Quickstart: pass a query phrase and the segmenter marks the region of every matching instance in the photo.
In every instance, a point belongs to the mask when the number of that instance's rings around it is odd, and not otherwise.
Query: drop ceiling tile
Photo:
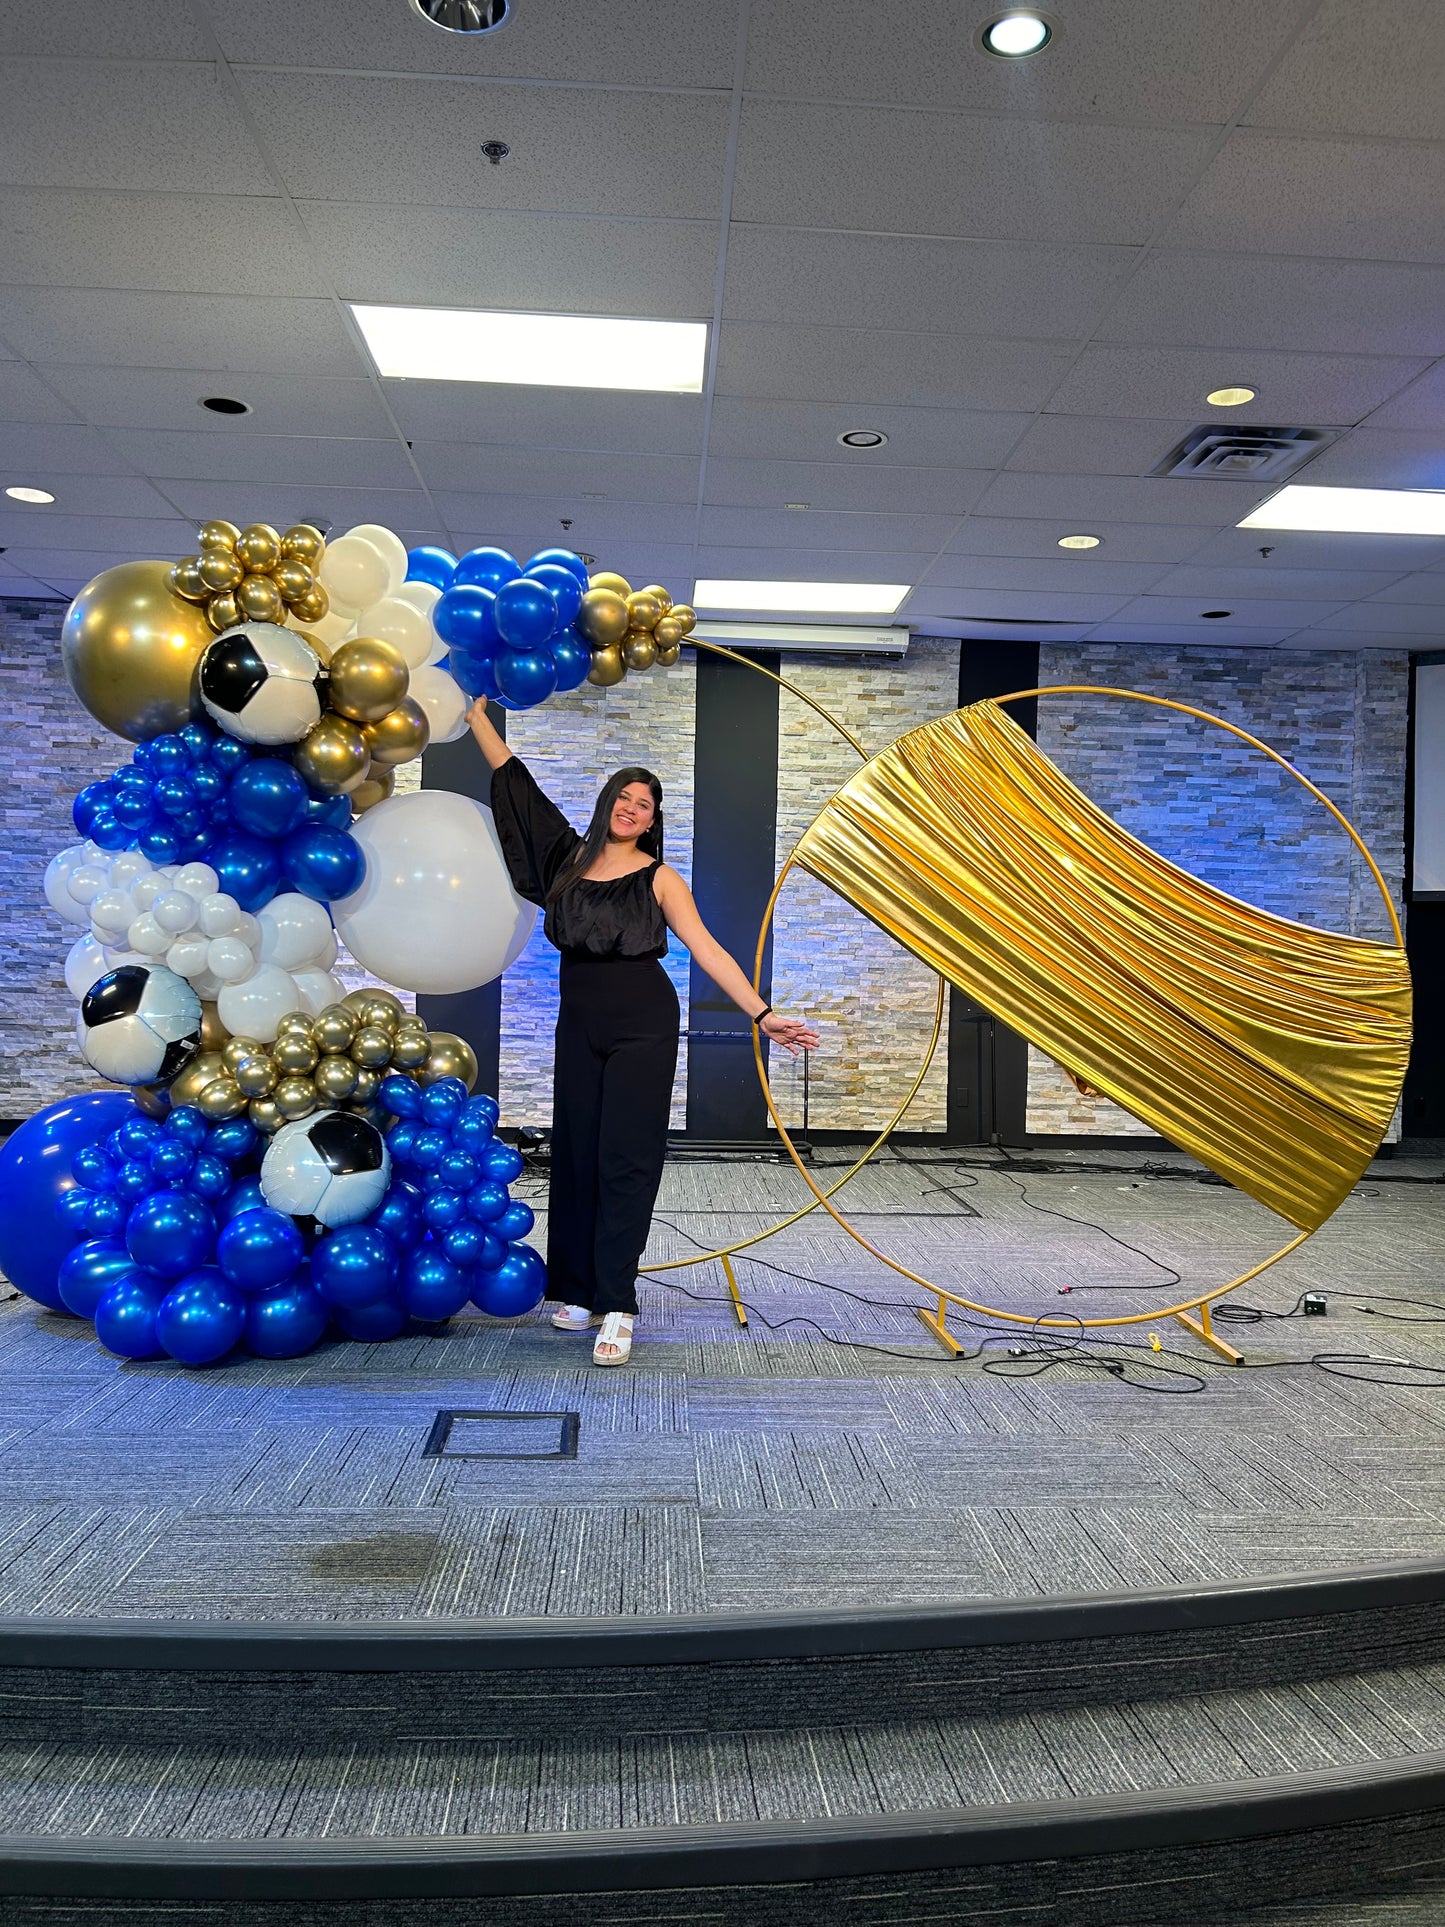
[[[1384,602],[1377,599],[1367,603],[1357,603],[1315,621],[1314,626],[1326,633],[1338,627],[1351,631],[1368,630],[1383,636],[1421,639],[1415,646],[1426,647],[1445,641],[1445,608],[1437,604]]]
[[[620,544],[644,547],[651,542],[691,547],[696,521],[695,508],[671,503],[593,501],[572,496],[538,497],[518,501],[514,496],[481,492],[438,491],[433,498],[446,526],[458,536],[468,535],[468,546],[497,543],[523,559],[543,547],[564,543],[578,551],[599,554],[601,568],[613,567],[605,558]],[[522,545],[514,548],[512,536]]]
[[[1193,425],[1180,417],[1171,420],[1131,419],[1047,413],[1034,421],[1012,452],[1005,466],[1013,471],[1047,473],[1091,473],[1138,477],[1148,474]]]
[[[860,551],[816,551],[710,545],[698,546],[696,572],[699,577],[739,580],[914,583],[921,558],[913,553]]]
[[[996,411],[1032,410],[1042,405],[1074,359],[1073,347],[1033,342],[1014,342],[884,331],[725,323],[721,333],[717,381],[719,394],[837,403],[967,408]]]
[[[754,227],[735,221],[730,236],[724,307],[726,319],[867,327],[900,318],[919,330],[999,336],[1059,338],[1090,335],[1137,257],[1137,249],[1103,247],[1025,246],[967,240],[934,240],[885,235],[809,231],[798,227]]]
[[[1408,657],[1409,645],[1396,637],[1385,635],[1372,627],[1330,630],[1308,628],[1296,632],[1287,639],[1289,649],[1377,650],[1397,655],[1404,659]]]
[[[485,383],[392,380],[382,384],[385,396],[405,437],[435,443],[514,444],[541,449],[581,449],[640,454],[697,456],[701,452],[703,408],[702,397],[541,388]]]
[[[231,297],[120,291],[0,288],[0,332],[14,349],[31,361],[106,366],[356,375],[366,372],[335,303],[323,300]]]
[[[1081,591],[1003,590],[940,587],[930,583],[912,593],[898,615],[908,621],[938,617],[956,619],[1009,619],[1039,622],[1055,620],[1082,624],[1103,620],[1128,601],[1126,596]]]
[[[0,153],[0,179],[10,185],[269,195],[275,187],[254,137],[213,63],[145,63],[34,59],[0,65],[0,121],[7,135]]]
[[[205,481],[218,485],[239,482],[319,484],[342,480],[348,487],[407,490],[417,484],[403,444],[393,441],[252,434],[226,438],[203,431],[189,432],[113,428],[107,433],[119,451],[143,473],[167,480]]]
[[[1441,361],[1399,392],[1366,419],[1365,425],[1373,429],[1399,429],[1418,432],[1429,430],[1445,431],[1445,361]]]
[[[661,543],[649,539],[619,545],[600,558],[603,565],[636,585],[658,582],[672,586],[675,600],[688,592],[694,579],[693,554],[690,545]]]
[[[1034,669],[1036,658],[1022,656],[1025,645],[1031,650],[1034,643],[1063,643],[1080,641],[1086,638],[1094,626],[1092,621],[1077,623],[1014,621],[973,621],[936,615],[919,616],[920,628],[916,641],[935,635],[951,639],[986,640],[999,645],[1018,644],[1020,648],[1020,685],[1035,680]]]
[[[1058,539],[1072,533],[1093,533],[1103,539],[1101,551],[1075,552],[1075,559],[1087,559],[1091,555],[1110,562],[1156,562],[1162,564],[1181,562],[1199,549],[1206,536],[1198,527],[1115,522],[1099,518],[1057,520],[969,515],[948,545],[950,553],[967,556],[1059,557]]]
[[[1031,418],[1027,413],[870,406],[864,422],[853,403],[788,403],[720,394],[714,401],[709,434],[709,456],[825,463],[832,467],[849,466],[858,472],[888,470],[901,466],[985,469],[995,467],[1006,458]],[[853,451],[840,447],[837,437],[862,425],[889,437],[883,447]]]
[[[1384,591],[1395,578],[1386,570],[1277,567],[1273,558],[1257,561],[1253,567],[1201,566],[1196,563],[1173,569],[1152,585],[1153,593],[1193,599],[1205,607],[1234,606],[1233,598],[1297,601],[1313,598],[1338,603]]]
[[[1310,462],[1307,473],[1298,478],[1311,484],[1437,490],[1445,487],[1445,439],[1438,433],[1358,428],[1338,443],[1327,448]]]
[[[883,467],[860,463],[753,461],[710,458],[706,474],[706,502],[713,507],[776,509],[791,501],[806,501],[813,511],[892,512],[956,517],[967,513],[992,478],[989,470]]]
[[[18,545],[6,554],[5,561],[15,561],[16,566],[41,580],[89,581],[104,570],[138,558],[136,551],[113,547],[75,550],[35,548]],[[104,524],[97,524],[98,533],[104,533]]]
[[[667,0],[612,0],[608,6],[516,7],[503,33],[469,36],[440,31],[394,0],[347,0],[344,33],[338,35],[334,0],[249,0],[244,8],[216,9],[216,31],[230,59],[243,64],[269,58],[279,67],[353,68],[459,76],[529,78],[631,87],[640,80],[660,88],[731,88],[735,58],[738,0],[710,0],[707,6],[679,6]]]
[[[65,513],[59,506],[38,512],[27,510],[0,498],[0,546],[35,549],[121,551],[132,557],[179,557],[194,538],[194,527],[184,513],[165,518],[144,519],[121,516],[102,518],[94,515]]]
[[[1325,0],[1246,110],[1246,124],[1303,131],[1385,135],[1399,138],[1438,139],[1441,132],[1441,77],[1445,70],[1445,14],[1435,0],[1347,0]]]
[[[1285,623],[1268,626],[1235,627],[1222,623],[1177,624],[1131,621],[1110,618],[1091,629],[1087,638],[1090,642],[1194,647],[1202,651],[1218,652],[1223,661],[1235,650],[1274,647],[1294,639],[1295,627]],[[1210,632],[1226,630],[1228,635],[1217,635]]]
[[[1432,571],[1419,570],[1380,587],[1359,610],[1361,616],[1375,603],[1427,604],[1437,606],[1445,605],[1445,569]]]
[[[1171,625],[1188,625],[1199,620],[1201,632],[1218,631],[1227,642],[1233,626],[1245,628],[1295,627],[1320,623],[1351,606],[1344,601],[1298,598],[1285,600],[1233,597],[1225,604],[1213,603],[1206,597],[1190,597],[1151,593],[1136,598],[1119,609],[1120,620],[1131,622],[1158,622]],[[1227,606],[1231,614],[1225,619],[1202,620],[1206,608]]]
[[[1267,560],[1271,566],[1326,570],[1397,571],[1445,565],[1445,538],[1257,530],[1230,527],[1203,541],[1189,559],[1194,566],[1253,565],[1266,545],[1272,551]]]
[[[1199,0],[1187,7],[1160,7],[1155,0],[1093,0],[1086,17],[1064,19],[1058,39],[1041,60],[1014,61],[989,57],[974,46],[973,30],[1001,9],[982,0],[961,8],[952,0],[912,0],[897,26],[869,0],[755,0],[749,24],[747,87],[787,97],[982,109],[1026,114],[1218,121],[1227,119],[1273,59],[1305,9],[1301,0]]]
[[[66,600],[58,592],[39,579],[16,570],[6,570],[0,577],[0,598],[30,601],[55,601]],[[5,566],[0,559],[0,570]]]
[[[259,196],[119,193],[24,187],[0,188],[0,274],[6,282],[42,286],[149,288],[170,291],[289,295],[326,293],[326,284],[304,233],[281,199]]]
[[[9,422],[60,423],[75,420],[76,411],[63,395],[55,392],[54,386],[23,362],[16,360],[0,360],[0,420]]]
[[[720,176],[727,131],[727,101],[715,96],[491,85],[485,83],[270,72],[241,77],[255,121],[290,190],[300,199],[393,203],[716,220],[720,211]],[[488,138],[506,139],[513,152],[501,166],[488,165],[478,148]],[[515,306],[500,286],[496,304]]]
[[[1445,351],[1445,268],[1392,262],[1313,261],[1238,254],[1195,254],[1172,251],[1153,255],[1126,288],[1099,331],[1101,341],[1218,347],[1247,353],[1257,349],[1433,356]],[[1261,398],[1251,408],[1256,419],[1265,404]]]
[[[310,522],[333,534],[370,521],[392,529],[410,546],[442,538],[426,494],[420,490],[391,490],[344,486],[240,481],[181,480],[167,483],[167,493],[187,519],[187,539],[193,543],[195,524],[218,516],[242,524],[267,521],[281,529],[294,522]]]
[[[957,518],[946,515],[873,514],[818,511],[790,511],[780,506],[769,508],[715,507],[704,507],[699,527],[699,540],[713,545],[789,549],[847,550],[856,546],[875,551],[914,552],[917,557],[931,557],[951,535]]]
[[[1177,131],[860,107],[841,115],[833,105],[750,98],[743,109],[733,206],[736,220],[863,230],[887,234],[968,235],[972,238],[1142,245],[1187,189],[1207,157],[1212,136],[1205,130]]]
[[[15,475],[22,470],[46,471],[55,476],[97,475],[114,474],[118,466],[115,450],[91,428],[67,423],[0,422],[0,462]]]
[[[0,51],[9,56],[72,56],[82,50],[92,58],[173,60],[204,60],[211,55],[210,43],[185,0],[127,0],[119,8],[110,0],[71,0],[65,7],[33,6],[8,8],[0,30]]]
[[[300,206],[318,262],[344,299],[432,306],[487,306],[566,313],[645,314],[660,318],[705,319],[712,314],[718,245],[717,223],[677,220],[625,220],[475,207],[397,206],[309,200]]]
[[[1045,556],[1020,557],[941,555],[930,565],[923,586],[930,595],[937,590],[1051,591],[1072,594],[1132,596],[1154,587],[1167,572],[1167,565],[1154,562],[1097,561],[1097,552],[1079,553],[1070,557],[1057,555],[1057,559]]]
[[[383,439],[394,432],[372,382],[364,377],[302,376],[227,372],[41,365],[40,372],[87,420],[100,427],[195,431],[223,437],[282,434]],[[203,397],[221,395],[246,401],[252,412],[243,416],[214,414],[199,405]]]
[[[457,492],[543,496],[566,495],[575,500],[583,491],[598,491],[621,500],[696,503],[698,462],[690,457],[615,454],[415,440],[412,453],[429,488]]]
[[[1098,346],[1088,346],[1048,400],[1050,411],[1113,416],[1232,420],[1271,424],[1348,425],[1360,420],[1421,373],[1426,364],[1421,358],[1288,354],[1254,351]],[[1239,409],[1210,411],[1204,397],[1221,385],[1255,386],[1258,400]]]
[[[68,517],[94,517],[167,518],[174,513],[173,505],[166,495],[138,476],[112,473],[108,475],[54,474],[35,466],[19,468],[0,458],[0,489],[18,482],[47,489],[56,497],[55,505],[31,505],[38,518],[52,516],[58,509]],[[5,430],[0,426],[0,449],[3,445]],[[120,464],[112,457],[112,470]]]
[[[1094,519],[1208,525],[1236,524],[1272,491],[1257,484],[1210,479],[1128,478],[1121,477],[1030,475],[1007,472],[996,477],[976,506],[980,514],[1005,516],[1072,517],[1079,532],[1094,532]]]

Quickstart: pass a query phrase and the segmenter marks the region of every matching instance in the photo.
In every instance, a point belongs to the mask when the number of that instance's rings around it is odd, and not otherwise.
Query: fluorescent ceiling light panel
[[[1240,522],[1237,527],[1326,532],[1445,536],[1445,492],[1300,485],[1287,485]]]
[[[707,341],[707,323],[497,311],[382,306],[350,303],[351,309],[382,377],[693,394],[701,392]]]
[[[788,612],[825,615],[832,614],[882,615],[894,613],[912,585],[894,584],[714,579],[701,579],[695,582],[692,605],[697,611]]]

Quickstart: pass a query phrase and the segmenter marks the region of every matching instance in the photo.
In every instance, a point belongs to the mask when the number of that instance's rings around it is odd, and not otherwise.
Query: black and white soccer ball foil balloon
[[[199,662],[199,692],[207,715],[227,734],[251,745],[273,747],[299,742],[318,723],[324,707],[325,670],[319,655],[297,631],[253,620],[225,632],[206,648]]]
[[[83,996],[79,1016],[79,1039],[84,1060],[103,1077],[128,1086],[170,1082],[201,1048],[202,1002],[187,980],[162,965],[124,964],[102,975]]]
[[[330,1109],[284,1125],[270,1140],[261,1166],[260,1183],[265,1201],[271,1208],[296,1218],[310,1218],[329,1229],[356,1223],[368,1217],[381,1203],[390,1183],[391,1159],[382,1131],[367,1119],[353,1113]]]

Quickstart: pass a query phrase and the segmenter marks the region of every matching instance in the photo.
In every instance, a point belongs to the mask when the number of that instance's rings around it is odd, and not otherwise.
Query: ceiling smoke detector
[[[1281,478],[1302,466],[1338,437],[1339,431],[1299,427],[1255,427],[1206,424],[1193,428],[1163,459],[1152,474],[1186,479],[1197,476],[1265,481]]]
[[[422,18],[448,32],[470,35],[478,35],[498,30],[510,20],[512,8],[509,0],[408,0],[411,10]]]

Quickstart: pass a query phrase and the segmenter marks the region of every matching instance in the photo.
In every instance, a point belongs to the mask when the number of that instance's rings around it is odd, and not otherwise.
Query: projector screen
[[[1445,659],[1417,663],[1415,675],[1413,750],[1413,786],[1412,897],[1445,896]]]

